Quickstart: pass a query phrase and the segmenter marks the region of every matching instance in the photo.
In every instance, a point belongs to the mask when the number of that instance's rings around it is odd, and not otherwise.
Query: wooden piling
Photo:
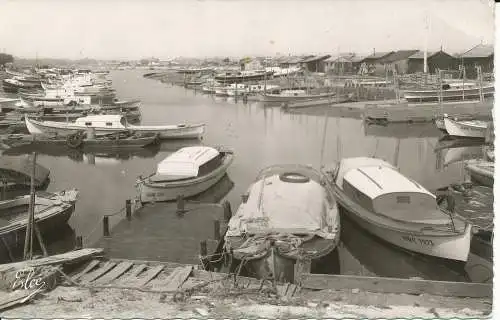
[[[104,237],[108,237],[110,236],[109,225],[109,218],[108,216],[104,216],[103,219],[103,235]]]
[[[132,212],[131,201],[132,200],[128,199],[127,198],[125,207],[126,209],[126,217],[128,221],[131,221],[132,216]]]
[[[48,256],[48,252],[47,250],[44,242],[40,231],[38,226],[35,222],[33,225],[35,233],[44,257],[46,257]]]
[[[185,201],[183,195],[179,195],[177,198],[177,214],[182,214],[186,212],[185,207]]]
[[[214,220],[214,240],[220,240],[220,220]]]
[[[77,236],[76,239],[76,249],[82,249],[83,247],[83,240],[82,236]]]
[[[6,196],[7,182],[6,180],[2,180],[2,187],[1,196],[1,200],[6,200]]]
[[[232,211],[231,206],[229,202],[230,201],[225,200],[223,204],[224,214],[224,218],[227,223],[231,218],[232,216]]]
[[[200,256],[202,257],[206,257],[208,252],[207,246],[207,242],[206,240],[202,240],[201,242],[200,240]]]

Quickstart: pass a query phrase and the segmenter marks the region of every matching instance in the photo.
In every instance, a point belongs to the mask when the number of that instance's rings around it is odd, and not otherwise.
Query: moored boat
[[[42,234],[49,231],[65,225],[75,210],[75,203],[79,192],[75,189],[61,191],[60,193],[37,192],[35,196],[34,207],[34,219]],[[12,199],[0,201],[0,219],[3,223],[0,227],[0,236],[5,240],[4,244],[11,245],[15,244],[16,239],[24,239],[24,235],[28,223],[29,213],[30,194]]]
[[[463,268],[468,258],[470,247],[472,226],[462,218],[453,214],[438,206],[435,196],[416,182],[402,175],[391,164],[379,159],[362,157],[342,159],[334,168],[324,168],[325,173],[329,176],[337,200],[347,217],[372,234],[395,246],[411,252],[433,257],[441,261]]]
[[[156,172],[145,178],[139,178],[136,184],[139,199],[142,203],[149,202],[168,201],[175,200],[179,195],[188,198],[196,195],[208,189],[220,180],[226,173],[234,158],[232,151],[202,146],[194,146],[182,148],[167,157],[158,164]]]
[[[466,162],[465,168],[468,172],[470,174],[471,180],[481,185],[493,188],[494,184],[494,162],[479,160],[470,160]]]
[[[18,187],[23,188],[31,185],[32,163],[31,157],[11,157],[3,155],[0,158],[0,180],[5,183],[6,183],[8,188],[16,188]],[[37,163],[35,168],[34,185],[36,189],[48,183],[50,172],[50,170]]]
[[[196,124],[190,125],[182,124],[178,125],[138,126],[129,124],[124,116],[120,115],[92,115],[84,117],[77,118],[75,122],[68,123],[48,121],[38,121],[25,117],[26,126],[30,134],[37,135],[42,134],[47,135],[51,135],[55,134],[65,136],[69,135],[81,130],[87,130],[87,128],[95,128],[95,135],[102,135],[125,130],[131,130],[141,134],[150,133],[158,133],[160,139],[198,139],[202,137],[204,132],[205,124]]]
[[[243,201],[234,216],[230,219],[225,237],[225,251],[234,262],[232,268],[246,270],[243,274],[263,279],[272,279],[282,282],[294,282],[300,279],[294,279],[295,268],[314,273],[334,273],[329,271],[335,270],[335,255],[340,236],[340,219],[336,202],[330,186],[324,184],[325,177],[310,167],[299,165],[279,165],[266,168],[262,171],[243,197]]]
[[[444,117],[443,121],[445,129],[448,135],[454,137],[460,137],[477,138],[484,139],[488,128],[488,124],[486,121],[476,120],[455,120],[448,117]]]
[[[278,94],[274,94],[263,92],[265,93],[260,93],[260,100],[264,102],[291,102],[295,101],[312,100],[333,97],[335,93],[309,94],[304,90],[284,90]]]

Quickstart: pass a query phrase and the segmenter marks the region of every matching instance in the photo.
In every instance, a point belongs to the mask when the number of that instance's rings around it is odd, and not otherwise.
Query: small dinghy
[[[208,189],[222,179],[233,160],[234,156],[232,151],[203,146],[184,147],[169,156],[159,163],[155,173],[145,178],[139,178],[136,184],[136,188],[138,189],[139,199],[142,203],[149,202],[168,201],[175,200],[178,196],[189,197],[199,194]]]
[[[78,193],[77,189],[72,189],[63,191],[59,193],[37,192],[35,196],[34,216],[35,222],[42,233],[53,230],[66,224],[68,220],[74,212]],[[30,195],[27,195],[8,200],[0,201],[0,236],[9,244],[10,241],[14,241],[18,238],[24,239],[24,234],[28,223],[29,211]]]
[[[493,188],[494,182],[494,162],[479,160],[470,160],[466,162],[465,168],[469,173],[472,181],[485,186]]]
[[[230,219],[225,239],[225,252],[232,257],[233,264],[230,268],[238,270],[242,268],[243,274],[263,279],[272,279],[282,282],[294,282],[300,279],[294,279],[295,269],[300,268],[303,272],[322,273],[334,273],[336,248],[340,238],[340,220],[332,189],[325,182],[325,178],[319,173],[309,167],[298,165],[282,165],[265,168],[243,197],[243,201],[234,216]]]
[[[336,198],[348,218],[352,220],[369,232],[387,242],[409,251],[437,258],[442,261],[463,268],[468,258],[471,240],[471,225],[463,219],[439,207],[435,196],[416,182],[402,175],[390,164],[380,159],[361,157],[344,159],[333,168],[323,169],[329,178],[334,190]]]
[[[12,148],[29,146],[34,147],[52,147],[56,146],[65,148],[82,149],[104,149],[140,148],[159,143],[158,134],[147,134],[139,135],[130,131],[124,131],[96,137],[90,137],[85,131],[79,131],[66,137],[55,135],[30,135],[14,134],[8,135],[2,138],[2,143]]]
[[[456,120],[449,117],[443,117],[443,123],[444,127],[449,136],[456,137],[461,137],[474,138],[485,139],[488,126],[488,122],[479,120]]]
[[[31,183],[32,165],[32,157],[11,157],[3,155],[0,158],[0,182],[5,183],[7,188],[7,189],[24,188],[29,187]],[[48,184],[49,180],[50,170],[38,164],[36,164],[34,180],[34,184],[35,188],[41,188]],[[1,183],[0,187],[4,187]]]

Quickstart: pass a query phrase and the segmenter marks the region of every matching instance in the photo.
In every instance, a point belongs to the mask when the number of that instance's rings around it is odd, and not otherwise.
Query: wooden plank
[[[481,298],[486,297],[492,297],[493,288],[491,284],[440,281],[403,279],[397,278],[369,277],[342,275],[302,274],[301,283],[303,288],[323,290],[324,289],[359,289],[363,291],[386,293],[427,294],[444,296]]]
[[[159,274],[165,267],[164,265],[159,265],[152,268],[145,272],[145,276],[143,277],[138,279],[138,281],[134,283],[136,287],[141,287],[145,285]]]
[[[74,281],[76,281],[82,276],[90,271],[100,263],[100,261],[98,260],[93,260],[87,264],[81,271],[77,273],[73,276],[70,278]]]
[[[104,249],[86,248],[82,249],[73,251],[66,253],[51,256],[33,260],[28,260],[20,262],[5,264],[0,264],[0,272],[6,272],[18,269],[22,269],[32,267],[36,267],[46,265],[53,265],[58,264],[73,263],[86,260],[92,257],[103,255]]]
[[[93,282],[97,285],[102,285],[110,282],[117,278],[123,274],[133,266],[134,265],[130,262],[124,262],[120,263],[114,268],[109,272],[104,275],[95,281]]]
[[[295,263],[294,270],[294,282],[296,283],[300,283],[301,278],[302,274],[306,273],[310,273],[311,267],[311,260],[307,259],[300,259]]]
[[[174,292],[178,290],[181,286],[189,277],[191,273],[193,268],[190,266],[180,268],[176,268],[165,280],[154,284],[153,289],[157,289],[163,291],[170,292]]]
[[[117,263],[108,261],[101,267],[81,277],[80,282],[86,284],[91,282],[95,280],[103,275],[117,265],[115,264]]]
[[[18,290],[7,293],[0,298],[0,311],[14,306],[16,305],[25,303],[35,296],[39,291],[40,290]]]

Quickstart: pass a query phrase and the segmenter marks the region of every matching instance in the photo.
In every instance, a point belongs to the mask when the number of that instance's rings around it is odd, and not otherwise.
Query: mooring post
[[[206,240],[202,240],[201,242],[200,240],[200,253],[201,257],[206,257],[208,252],[207,246],[207,242]]]
[[[77,236],[76,239],[76,249],[82,249],[83,247],[83,237],[81,236]]]
[[[110,236],[109,225],[109,218],[108,216],[104,216],[103,219],[103,236],[108,237]]]
[[[219,240],[220,238],[220,220],[214,220],[214,238],[215,240]]]
[[[126,217],[128,221],[131,221],[132,215],[132,213],[131,200],[129,199],[126,200],[126,206],[125,204],[126,210]]]
[[[185,207],[185,201],[183,195],[179,195],[178,197],[177,195],[177,214],[182,214],[186,212]]]
[[[1,196],[1,200],[6,200],[6,196],[7,182],[6,180],[2,180],[2,187]]]
[[[224,218],[227,223],[230,219],[231,219],[232,215],[231,205],[230,205],[229,201],[225,200],[223,204],[224,214]]]

